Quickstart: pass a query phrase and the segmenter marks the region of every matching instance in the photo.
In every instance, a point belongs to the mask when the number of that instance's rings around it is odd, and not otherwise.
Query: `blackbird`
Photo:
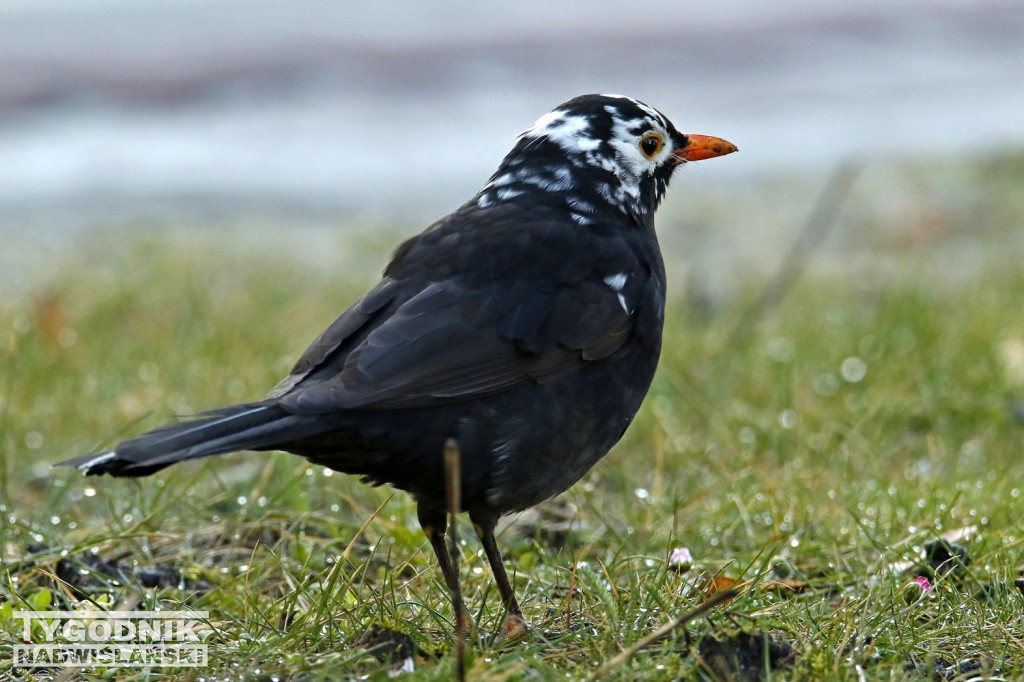
[[[493,534],[499,516],[525,509],[569,488],[620,440],[649,389],[661,350],[666,284],[664,266],[654,228],[654,214],[674,172],[683,163],[733,153],[736,145],[715,137],[681,134],[659,111],[631,98],[612,95],[583,95],[558,106],[524,131],[487,184],[467,203],[399,246],[379,283],[331,324],[312,344],[287,376],[264,399],[206,412],[189,421],[159,428],[117,445],[114,450],[61,462],[92,475],[145,476],[181,461],[241,450],[284,450],[337,471],[408,491],[417,503],[419,521],[435,553],[449,588],[457,592],[457,575],[444,543],[447,512],[444,449],[453,438],[461,454],[461,500],[481,541],[501,595],[509,631],[526,626]]]

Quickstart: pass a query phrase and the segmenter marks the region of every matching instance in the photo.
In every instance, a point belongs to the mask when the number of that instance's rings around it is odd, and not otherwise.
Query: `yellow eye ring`
[[[651,132],[644,135],[640,140],[638,144],[640,150],[647,159],[652,159],[663,149],[663,141],[661,136],[656,133]]]

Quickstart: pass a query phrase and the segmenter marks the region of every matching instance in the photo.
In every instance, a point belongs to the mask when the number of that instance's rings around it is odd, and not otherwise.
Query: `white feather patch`
[[[99,454],[76,467],[79,470],[87,472],[93,468],[116,458],[116,452],[112,451]]]
[[[617,293],[617,297],[621,306],[626,313],[631,315],[632,312],[628,305],[622,290],[628,281],[628,277],[627,273],[623,272],[617,274],[608,276],[603,279],[604,283]]]
[[[621,292],[628,280],[628,275],[624,272],[608,276],[603,279],[604,283],[617,292]]]

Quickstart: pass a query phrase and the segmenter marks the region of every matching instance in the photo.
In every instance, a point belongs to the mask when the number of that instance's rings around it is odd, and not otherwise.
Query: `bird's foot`
[[[525,636],[529,631],[528,625],[521,613],[509,613],[505,621],[499,640],[505,643],[515,641]]]

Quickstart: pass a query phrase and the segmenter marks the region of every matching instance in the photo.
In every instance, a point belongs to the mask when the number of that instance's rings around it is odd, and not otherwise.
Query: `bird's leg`
[[[421,505],[418,510],[419,521],[422,529],[431,545],[448,588],[451,594],[454,609],[458,619],[457,627],[463,632],[468,633],[472,630],[472,625],[462,602],[461,591],[458,574],[455,568],[455,563],[452,558],[445,540],[446,532],[445,513],[439,514],[425,511]]]
[[[470,512],[471,518],[474,524],[474,528],[482,544],[499,591],[507,615],[504,630],[504,638],[511,639],[526,633],[527,624],[515,595],[514,590],[508,577],[494,535],[497,517],[491,514],[481,515]]]

